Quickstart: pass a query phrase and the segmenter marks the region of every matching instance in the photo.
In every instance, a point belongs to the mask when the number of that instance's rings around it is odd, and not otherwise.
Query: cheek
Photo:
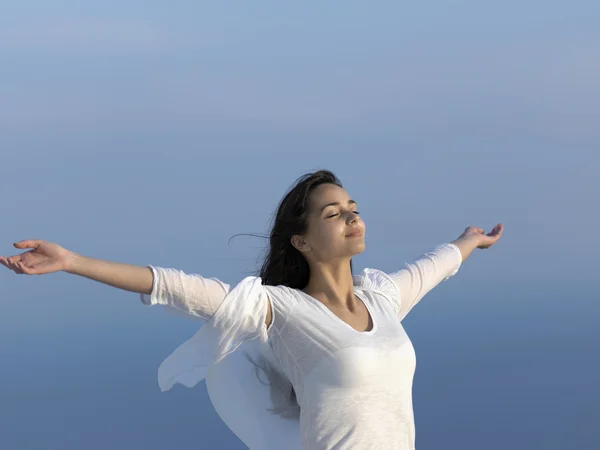
[[[319,248],[335,247],[336,243],[336,239],[340,240],[341,233],[343,233],[343,224],[332,221],[323,221],[323,222],[313,227],[310,233],[309,239]]]

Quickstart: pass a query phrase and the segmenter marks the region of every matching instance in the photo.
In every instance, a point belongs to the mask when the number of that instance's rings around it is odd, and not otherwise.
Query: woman
[[[143,267],[104,261],[78,255],[55,244],[43,241],[22,241],[15,244],[16,248],[33,250],[0,260],[2,264],[20,274],[39,274],[64,271],[140,294],[144,304],[170,306],[207,321],[194,337],[179,347],[161,366],[159,374],[160,389],[167,390],[175,383],[192,386],[212,371],[221,372],[213,381],[214,392],[226,395],[227,381],[218,385],[220,379],[248,378],[241,369],[248,369],[252,363],[243,364],[240,359],[224,371],[240,344],[252,352],[253,364],[264,369],[268,377],[272,404],[282,415],[277,416],[264,411],[265,395],[241,399],[233,392],[228,401],[220,396],[215,407],[238,436],[253,448],[270,446],[269,437],[291,424],[279,437],[294,439],[297,431],[302,449],[414,449],[414,423],[412,405],[412,384],[415,367],[414,349],[401,324],[402,319],[429,290],[456,273],[464,260],[477,248],[488,248],[500,238],[504,226],[498,224],[487,236],[481,228],[468,227],[456,240],[436,247],[405,268],[390,274],[370,268],[353,277],[351,258],[365,250],[365,226],[354,202],[333,173],[324,170],[302,176],[282,200],[277,210],[270,236],[270,248],[258,277],[247,277],[232,289],[219,280],[151,266]],[[282,417],[299,405],[299,416],[296,422]]]

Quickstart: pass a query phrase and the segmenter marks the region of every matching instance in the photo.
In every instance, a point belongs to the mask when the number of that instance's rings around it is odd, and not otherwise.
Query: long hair
[[[309,281],[310,269],[307,261],[300,251],[295,248],[291,242],[292,236],[305,234],[308,229],[308,220],[311,195],[316,188],[323,184],[333,184],[343,188],[341,181],[330,171],[325,170],[319,170],[299,177],[280,202],[274,215],[269,236],[269,245],[259,274],[263,285],[277,286],[281,285],[296,289],[302,289],[306,287]],[[274,406],[271,411],[284,417],[297,417],[299,413],[299,407],[294,389],[286,383],[282,374],[273,368],[263,358],[259,363],[249,358],[256,368],[262,370],[266,375],[271,388],[271,396]],[[352,272],[352,260],[350,266]]]
[[[309,203],[312,192],[319,186],[323,184],[334,184],[343,188],[341,181],[330,171],[326,170],[321,170],[306,174],[297,179],[293,186],[281,200],[274,216],[269,238],[269,247],[260,272],[262,284],[274,286],[281,285],[297,289],[304,289],[308,283],[310,275],[309,265],[302,253],[293,246],[291,242],[292,236],[306,234],[308,227]]]

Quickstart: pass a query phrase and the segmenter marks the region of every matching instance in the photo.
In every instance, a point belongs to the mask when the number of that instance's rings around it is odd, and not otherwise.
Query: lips
[[[346,235],[346,237],[358,237],[363,235],[363,232],[360,230],[356,230]]]

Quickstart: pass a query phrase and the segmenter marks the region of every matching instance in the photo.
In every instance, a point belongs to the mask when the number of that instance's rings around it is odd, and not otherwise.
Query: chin
[[[363,243],[353,246],[353,247],[350,251],[351,257],[355,256],[364,252],[366,248],[366,245]]]

